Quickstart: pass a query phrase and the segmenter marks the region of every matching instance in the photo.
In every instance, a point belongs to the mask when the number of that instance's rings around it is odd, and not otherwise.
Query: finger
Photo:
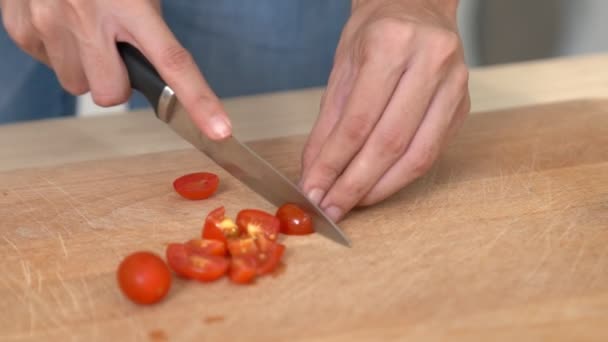
[[[382,176],[405,152],[424,118],[432,98],[436,91],[441,78],[433,74],[431,70],[424,65],[425,61],[419,59],[403,76],[381,118],[376,125],[365,144],[340,177],[335,182],[320,205],[332,219],[336,221],[357,204],[372,188]]]
[[[302,154],[302,159],[301,176],[306,173],[313,161],[317,156],[323,144],[326,140],[339,118],[340,114],[343,110],[349,94],[351,93],[354,76],[350,62],[345,62],[341,63],[337,63],[333,69],[330,75],[327,88],[324,93],[321,102],[319,115],[309,135]]]
[[[428,110],[428,113],[423,120],[412,141],[403,155],[380,179],[358,204],[363,205],[370,205],[378,202],[393,194],[425,173],[432,165],[439,154],[452,122],[452,118],[461,114],[455,114],[467,108],[468,102],[467,91],[468,73],[465,66],[453,70],[435,95]]]
[[[351,93],[343,113],[333,129],[303,178],[303,189],[310,199],[318,204],[320,199],[324,197],[330,187],[364,143],[384,110],[401,76],[401,72],[397,72],[392,68],[387,68],[386,64],[377,61],[364,63],[358,73]]]
[[[29,7],[26,1],[7,1],[2,4],[2,20],[8,34],[22,50],[44,64],[49,65],[48,57],[45,50],[44,45],[38,37],[38,34],[29,19],[30,15]]]
[[[80,95],[88,91],[88,86],[78,54],[73,52],[77,51],[77,45],[73,36],[67,29],[58,24],[57,17],[61,16],[61,11],[64,6],[54,4],[44,3],[40,3],[30,8],[32,24],[38,36],[42,39],[48,60],[49,65],[55,72],[62,87],[70,93],[74,95]]]
[[[225,138],[231,135],[232,127],[225,110],[219,100],[205,80],[189,52],[183,48],[164,22],[158,12],[150,7],[146,13],[137,14],[141,17],[147,16],[145,21],[130,22],[127,27],[141,48],[143,54],[147,56],[163,78],[174,91],[197,126],[209,137],[217,140]]]
[[[105,107],[117,105],[128,101],[131,91],[129,79],[126,69],[116,48],[116,38],[109,32],[99,31],[94,39],[90,39],[89,42],[81,42],[79,54],[85,71],[93,100],[98,105]]]

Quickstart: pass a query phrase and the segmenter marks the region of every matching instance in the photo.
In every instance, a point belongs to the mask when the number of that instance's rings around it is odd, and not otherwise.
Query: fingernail
[[[321,189],[315,188],[310,191],[309,191],[307,195],[310,201],[314,203],[315,205],[319,205],[324,195],[324,193]]]
[[[218,139],[222,139],[228,137],[230,134],[230,126],[229,122],[226,117],[222,115],[216,114],[209,119],[209,123],[214,135]]]
[[[331,206],[331,207],[325,209],[325,212],[328,217],[333,221],[336,222],[340,219],[341,219],[343,214],[341,209],[335,206]]]

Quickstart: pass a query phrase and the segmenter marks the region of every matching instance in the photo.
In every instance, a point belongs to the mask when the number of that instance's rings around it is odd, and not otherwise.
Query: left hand
[[[301,186],[304,192],[334,220],[338,221],[355,206],[374,204],[393,194],[423,174],[430,168],[448,139],[460,127],[470,108],[468,88],[468,70],[465,63],[462,45],[457,29],[456,16],[458,0],[355,0],[351,17],[346,25],[337,49],[333,69],[321,105],[320,113],[303,152]]]

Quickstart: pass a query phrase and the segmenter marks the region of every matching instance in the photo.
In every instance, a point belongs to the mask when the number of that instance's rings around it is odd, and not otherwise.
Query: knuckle
[[[57,17],[54,10],[52,5],[50,5],[46,2],[32,1],[30,4],[30,15],[32,26],[37,30],[42,33],[47,32],[53,28],[55,21]]]
[[[408,23],[404,23],[396,19],[388,18],[376,21],[369,29],[362,45],[360,54],[363,62],[378,63],[389,63],[396,64],[395,67],[400,67],[406,61],[401,57],[404,55],[408,45],[412,40],[415,34],[414,28]]]
[[[427,40],[427,47],[429,50],[430,60],[432,65],[442,66],[447,62],[453,59],[454,56],[458,54],[461,45],[460,38],[456,32],[441,30],[437,30],[432,32]]]
[[[351,178],[347,178],[341,183],[340,190],[336,193],[344,194],[342,198],[343,198],[343,202],[351,202],[355,202],[362,198],[367,192],[369,187],[366,183],[360,180]],[[346,205],[346,207],[350,207],[350,205]],[[345,203],[343,204],[349,204]]]
[[[193,64],[193,59],[190,53],[186,49],[179,45],[173,45],[166,48],[161,54],[161,64],[168,70],[174,72],[179,72],[183,71],[188,68]]]
[[[415,178],[417,178],[425,174],[432,166],[435,160],[437,153],[435,147],[426,148],[428,149],[423,148],[415,150],[410,153],[408,158],[409,166]]]
[[[368,120],[366,115],[362,114],[358,114],[352,116],[345,124],[342,129],[343,135],[347,143],[352,144],[359,144],[365,140],[371,127],[370,121]]]
[[[390,128],[378,136],[380,146],[382,154],[386,155],[393,159],[397,158],[403,154],[407,148],[409,141],[403,131],[397,128]]]

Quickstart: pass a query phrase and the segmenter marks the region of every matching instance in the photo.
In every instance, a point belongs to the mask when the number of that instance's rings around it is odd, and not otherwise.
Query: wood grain
[[[116,285],[114,272],[122,257],[135,250],[146,249],[162,253],[167,242],[185,240],[199,234],[205,213],[222,203],[231,214],[244,207],[274,209],[195,151],[185,150],[0,173],[0,341],[148,341],[290,340],[341,341],[364,340],[401,341],[407,338],[426,340],[572,341],[608,339],[608,111],[608,101],[578,101],[474,115],[429,174],[380,205],[354,211],[341,225],[355,243],[352,249],[342,248],[318,236],[287,239],[286,270],[280,276],[265,278],[248,287],[235,286],[224,280],[205,285],[177,280],[166,301],[153,307],[139,307],[123,299]],[[218,195],[200,203],[182,200],[171,190],[171,181],[180,174],[202,169],[218,172],[223,180]],[[304,136],[252,143],[253,147],[291,177],[297,177],[299,154]]]

